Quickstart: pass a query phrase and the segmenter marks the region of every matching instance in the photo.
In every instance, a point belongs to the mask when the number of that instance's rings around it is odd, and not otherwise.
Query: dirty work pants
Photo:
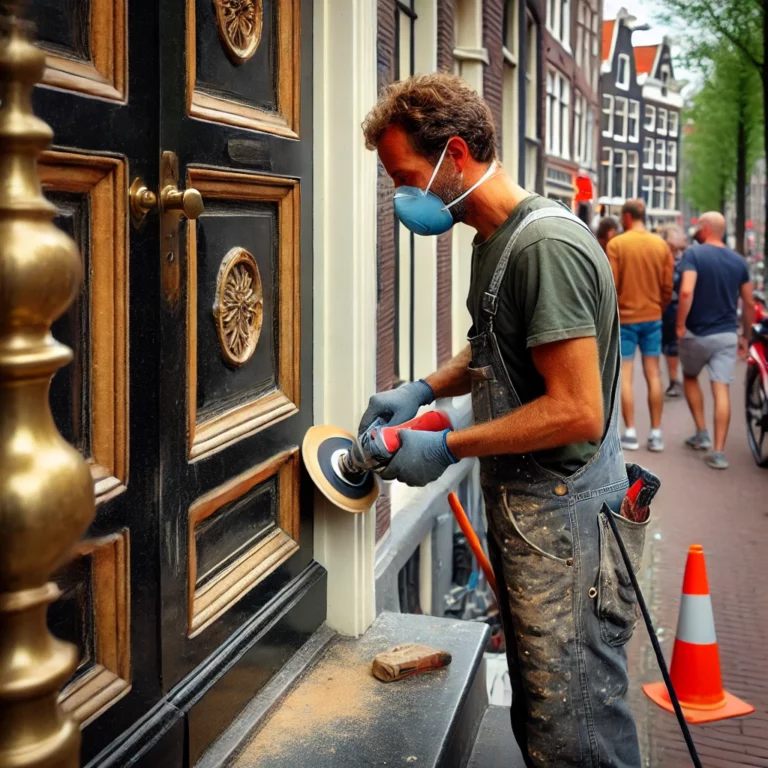
[[[513,731],[528,766],[555,768],[562,766],[582,766],[592,768],[640,768],[640,758],[636,729],[625,699],[628,683],[625,643],[630,639],[636,620],[635,597],[606,516],[617,510],[626,491],[626,481],[588,489],[566,479],[561,484],[531,487],[525,494],[514,494],[497,486],[484,486],[489,526],[489,553],[497,580],[513,696],[511,710]],[[615,517],[636,568],[642,553],[643,526]]]

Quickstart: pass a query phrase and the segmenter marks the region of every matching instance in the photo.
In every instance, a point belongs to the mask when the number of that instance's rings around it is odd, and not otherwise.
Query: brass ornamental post
[[[50,325],[74,300],[82,275],[82,265],[75,243],[51,222],[56,209],[43,197],[37,169],[37,157],[51,143],[52,130],[32,113],[31,93],[42,77],[46,58],[27,40],[27,27],[19,17],[23,0],[1,2],[0,31],[0,768],[75,768],[79,763],[80,735],[78,725],[64,716],[57,702],[59,689],[75,669],[78,654],[73,646],[55,639],[46,628],[47,607],[60,593],[48,579],[86,529],[94,514],[94,497],[90,471],[80,454],[62,438],[53,423],[48,397],[51,378],[57,369],[71,361],[71,351],[51,338]]]

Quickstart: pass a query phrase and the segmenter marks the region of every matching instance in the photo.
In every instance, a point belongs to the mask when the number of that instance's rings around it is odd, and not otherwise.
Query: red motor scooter
[[[756,313],[748,352],[745,395],[747,434],[750,448],[757,465],[764,468],[768,467],[768,316],[764,296],[756,291],[755,296]]]

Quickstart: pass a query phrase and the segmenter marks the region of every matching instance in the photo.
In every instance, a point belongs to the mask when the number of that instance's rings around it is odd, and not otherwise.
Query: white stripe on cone
[[[676,636],[678,640],[694,644],[708,645],[716,643],[715,626],[710,595],[692,595],[682,594],[680,610]]]

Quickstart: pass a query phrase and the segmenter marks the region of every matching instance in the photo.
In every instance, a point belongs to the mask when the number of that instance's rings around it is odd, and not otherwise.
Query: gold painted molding
[[[257,49],[261,39],[263,19],[263,0],[213,0],[220,38],[230,58],[237,64],[243,64],[251,58]]]
[[[50,576],[85,532],[94,515],[93,483],[89,469],[81,454],[61,437],[54,425],[47,393],[53,373],[72,359],[71,351],[51,338],[50,325],[73,302],[82,279],[82,263],[73,240],[52,223],[56,209],[43,197],[37,165],[39,155],[52,141],[52,130],[31,112],[32,88],[43,79],[46,56],[26,39],[27,26],[20,18],[23,0],[7,0],[2,4],[4,28],[0,46],[0,275],[0,439],[0,718],[0,768],[34,765],[38,768],[75,768],[79,765],[80,733],[77,723],[61,711],[56,692],[77,666],[76,648],[53,637],[46,626],[47,606],[60,595]]]

